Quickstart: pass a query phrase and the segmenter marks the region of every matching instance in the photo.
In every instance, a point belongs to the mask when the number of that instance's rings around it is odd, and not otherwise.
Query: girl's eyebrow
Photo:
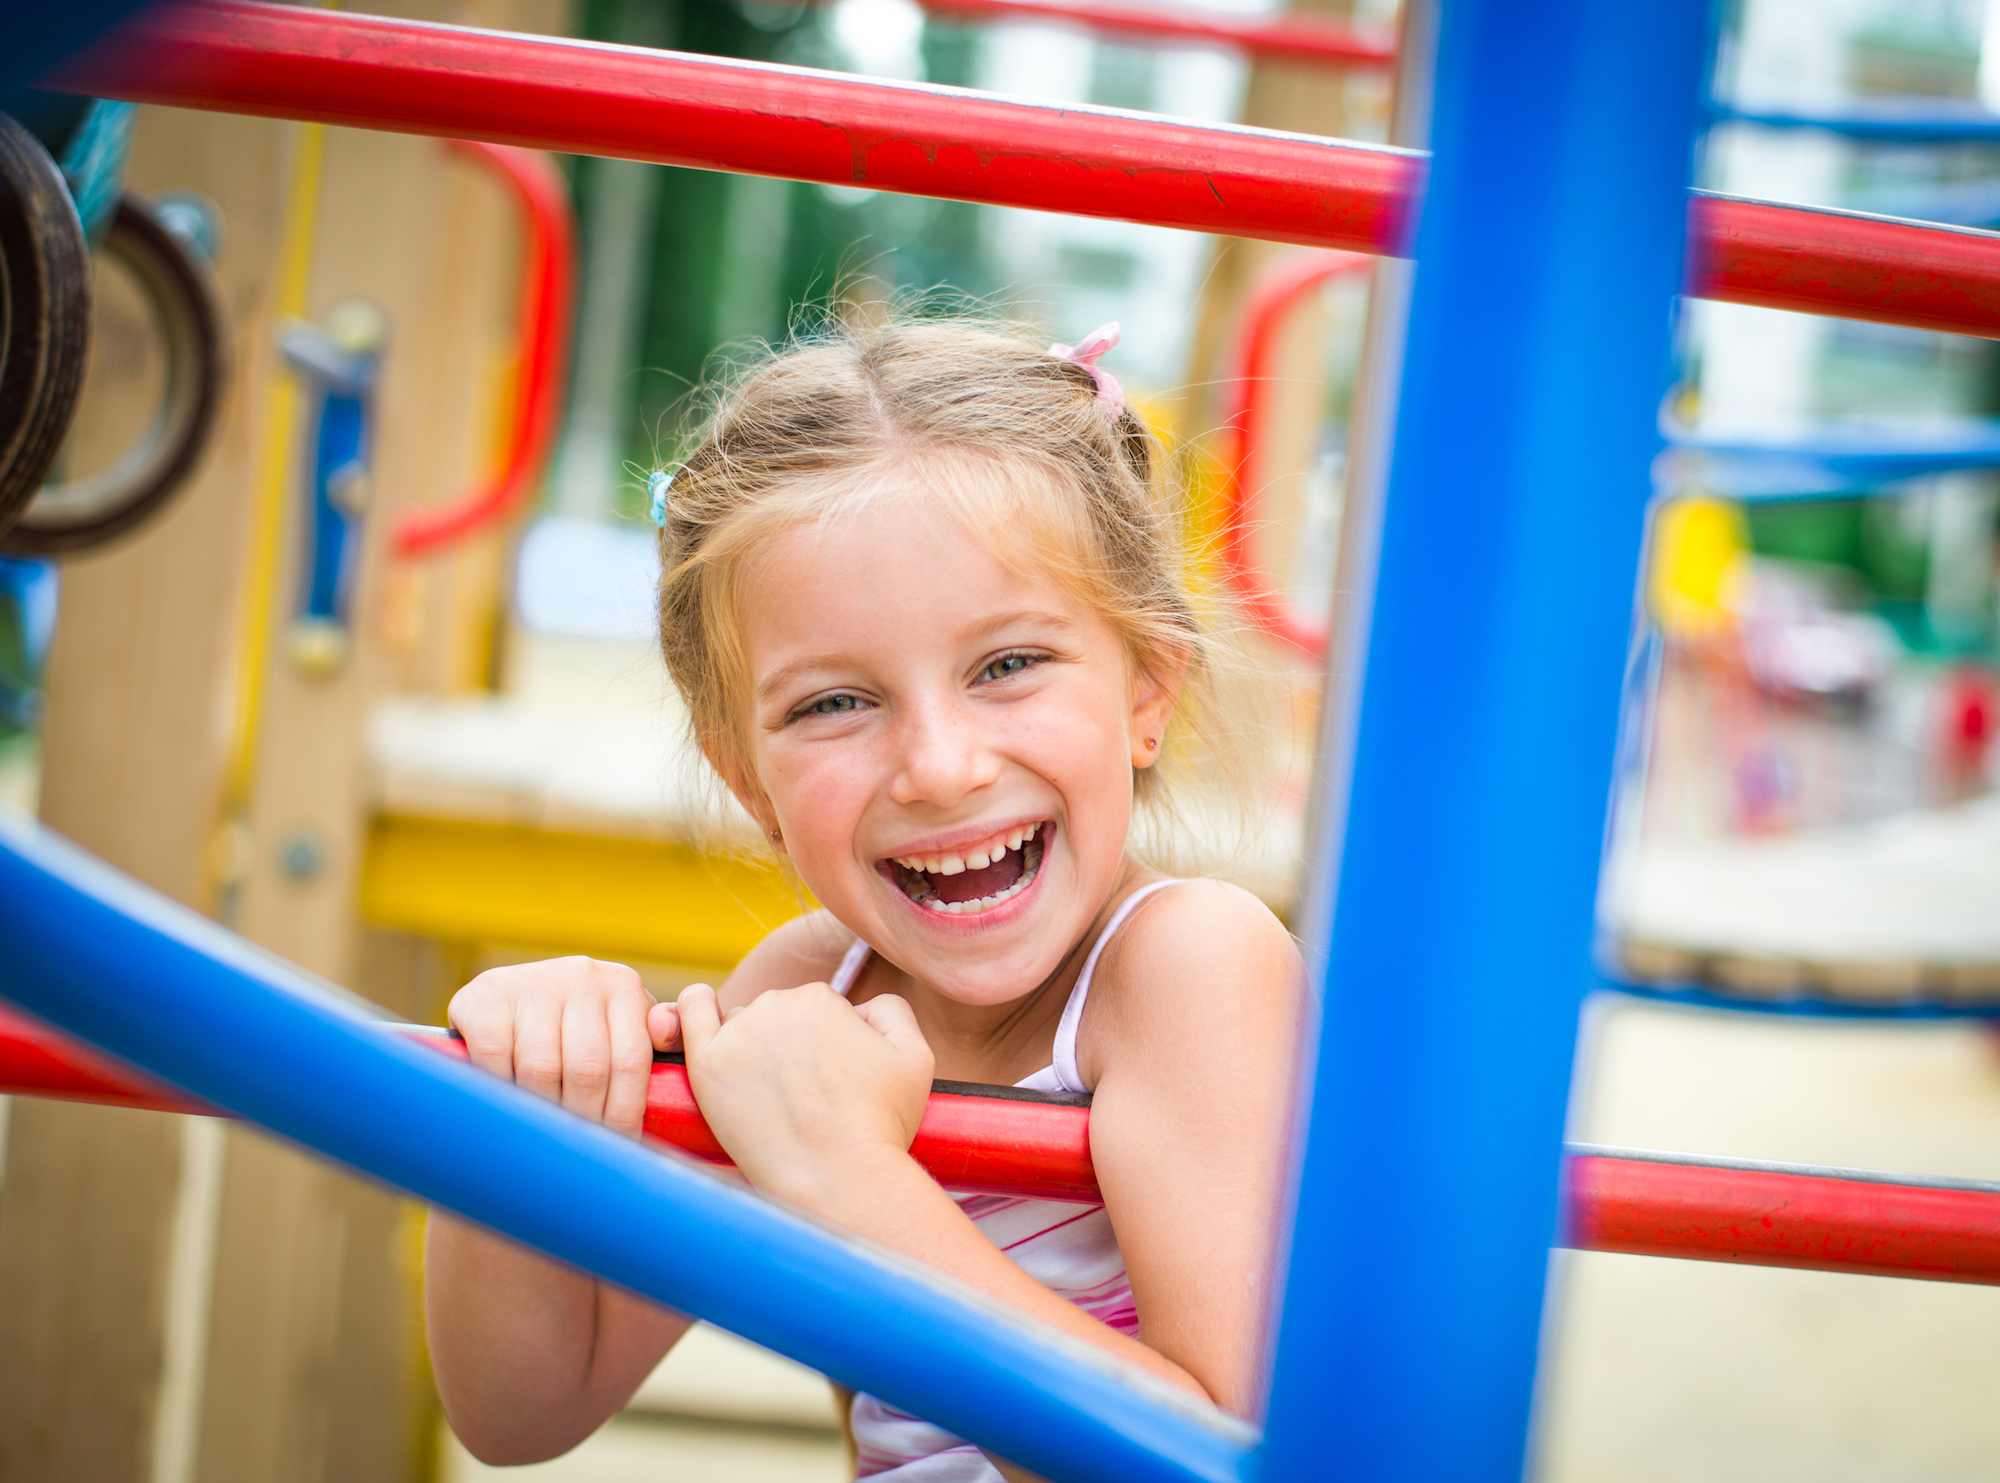
[[[999,631],[1017,626],[1034,626],[1059,632],[1068,632],[1076,627],[1074,620],[1060,613],[1037,608],[997,614],[976,620],[959,631],[962,642],[986,638]]]

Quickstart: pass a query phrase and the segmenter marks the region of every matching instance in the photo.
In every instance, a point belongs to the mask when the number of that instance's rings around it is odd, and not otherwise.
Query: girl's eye
[[[981,679],[1000,680],[1023,673],[1038,663],[1038,656],[1018,653],[1004,655],[990,662],[981,670]]]
[[[861,698],[849,693],[835,693],[819,697],[804,704],[786,718],[788,722],[811,716],[830,716],[850,714],[859,711],[865,705]]]

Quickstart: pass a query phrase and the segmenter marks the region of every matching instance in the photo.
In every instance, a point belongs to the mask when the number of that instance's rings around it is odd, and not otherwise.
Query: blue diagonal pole
[[[1251,1429],[924,1269],[838,1235],[391,1032],[294,967],[0,810],[0,996],[152,1074],[309,1148],[666,1305],[713,1321],[956,1431],[1061,1483],[1235,1483]]]
[[[1260,1478],[1512,1483],[1523,1471],[1577,1010],[1588,979],[1593,898],[1659,402],[1665,390],[1709,17],[1695,0],[1443,0],[1429,135],[1435,158],[1420,222],[1399,404],[1368,632],[1336,637],[1365,645],[1348,796],[1333,805],[1330,931],[1317,949],[1325,983],[1316,1072]]]

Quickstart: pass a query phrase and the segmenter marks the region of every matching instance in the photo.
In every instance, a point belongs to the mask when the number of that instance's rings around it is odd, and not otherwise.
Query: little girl
[[[1113,325],[1074,350],[968,325],[931,322],[823,338],[781,355],[741,382],[654,506],[661,529],[660,641],[702,753],[823,908],[772,932],[725,981],[656,1005],[630,969],[577,958],[492,970],[460,990],[449,1010],[477,1065],[636,1137],[653,1051],[683,1047],[699,1105],[748,1184],[828,1222],[935,1266],[997,1300],[1242,1416],[1257,1414],[1302,977],[1292,939],[1257,899],[1227,884],[1162,877],[1129,848],[1135,807],[1159,792],[1178,730],[1212,722],[1213,643],[1198,620],[1150,437],[1096,358],[1116,340]],[[569,1449],[623,1406],[690,1321],[439,1214],[429,1226],[428,1311],[435,1372],[451,1425],[474,1454],[495,1464],[540,1460]],[[907,1154],[934,1077],[1094,1095],[1089,1129],[1102,1206],[947,1194]],[[850,1410],[861,1476],[911,1483],[988,1483],[1026,1473],[865,1394]]]

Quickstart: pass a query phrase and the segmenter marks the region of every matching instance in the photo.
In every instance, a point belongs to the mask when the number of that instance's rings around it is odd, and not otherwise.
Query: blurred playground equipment
[[[291,139],[289,200],[228,213],[264,233],[293,375],[261,408],[256,505],[204,516],[209,540],[250,530],[251,573],[227,748],[210,767],[219,808],[170,826],[199,880],[154,867],[113,815],[147,761],[107,755],[101,710],[51,733],[50,821],[271,947],[421,1019],[440,981],[491,949],[590,950],[693,970],[721,970],[799,901],[770,869],[646,826],[698,811],[682,780],[660,775],[674,716],[633,700],[624,719],[532,714],[484,691],[498,671],[615,689],[562,634],[422,627],[411,613],[480,611],[556,425],[575,249],[549,148],[1244,234],[1299,246],[1253,293],[1230,377],[1223,563],[1248,613],[1299,655],[1333,664],[1317,863],[1294,918],[1325,958],[1320,1074],[1265,1432],[1128,1387],[872,1255],[494,1086],[328,996],[325,987],[42,835],[10,827],[0,854],[0,918],[17,949],[0,991],[69,1035],[27,1021],[0,1034],[4,1086],[147,1108],[220,1108],[932,1416],[1054,1477],[1318,1477],[1335,1428],[1354,1468],[1442,1478],[1519,1476],[1548,1246],[1983,1282],[2000,1279],[2000,1187],[1957,1181],[1558,1145],[1577,999],[1594,979],[1586,948],[1619,675],[1642,692],[1658,663],[1629,664],[1624,643],[1672,291],[1973,334],[2000,335],[2000,267],[1990,235],[1682,190],[1702,42],[1697,16],[1466,4],[1437,66],[1436,164],[1417,151],[1051,106],[723,60],[271,6],[216,3],[153,12],[60,72],[61,87],[168,108],[311,121],[290,137],[235,118],[245,150]],[[1368,586],[1331,636],[1296,611],[1252,557],[1268,345],[1280,319],[1330,276],[1369,270],[1388,315],[1413,294],[1390,498],[1355,482],[1342,536]],[[1791,890],[1815,908],[1784,944],[1671,920],[1672,891],[1610,868],[1618,970],[1685,998],[1927,1013],[1991,1010],[1990,939],[1962,929],[1993,889],[1982,835],[1883,840],[1882,877],[1835,908],[1858,939],[1873,900],[1932,902],[1960,938],[1820,960],[1829,886],[1874,866],[1801,858]],[[310,1249],[308,1210],[349,1198],[232,1142],[224,1201],[214,1127],[170,1138],[128,1110],[129,1137],[76,1121],[71,1157],[100,1155],[135,1233],[224,1220],[217,1296],[244,1308],[287,1292],[361,1311],[296,1319],[308,1367],[397,1342],[408,1286],[244,1280],[255,1263],[387,1268],[407,1246],[388,1205],[346,1207],[339,1254]],[[924,1151],[945,1182],[1089,1193],[1087,1109],[939,1089]],[[341,1435],[356,1476],[389,1477],[409,1439],[341,1430],[363,1412],[408,1416],[408,1396],[346,1394],[304,1421],[296,1380],[210,1364],[203,1447],[277,1416],[241,1453],[277,1477],[321,1429]],[[1653,527],[1652,617],[1679,636],[1720,632],[1745,548],[1731,508],[1682,501]],[[1976,466],[1986,447],[1780,449],[1837,479]],[[1703,460],[1713,492],[1783,492],[1773,450],[1687,436],[1672,457]],[[1772,939],[1771,871],[1706,857],[1691,868]],[[424,203],[401,271],[358,219],[381,192]],[[713,1154],[675,1068],[657,1068],[656,1136]],[[1124,31],[1282,51],[1276,22],[1217,22],[1201,37],[1148,13]],[[350,897],[369,921],[444,945],[444,966],[352,943]],[[395,291],[334,277],[309,304],[303,264],[339,240]],[[105,664],[152,616],[134,595],[122,633],[69,630],[71,665]],[[270,642],[293,617],[384,629],[380,645]],[[439,135],[479,167],[454,172],[440,151],[360,133],[329,154],[327,125]],[[146,1160],[210,1175],[209,1206],[136,1174]],[[563,539],[599,539],[543,521],[518,560],[561,567]],[[1547,159],[1548,136],[1619,139],[1619,152]],[[377,705],[393,666],[441,698]],[[1522,385],[1471,396],[1479,349]],[[1968,687],[1959,733],[1968,756],[1992,713]],[[1359,1200],[1395,1211],[1404,1237],[1358,1229]],[[1462,1426],[1425,1420],[1440,1389],[1462,1398]],[[1374,256],[1415,252],[1427,265],[1416,287]],[[1019,15],[1025,5],[939,3],[954,14]],[[1618,96],[1571,91],[1581,77],[1620,77]],[[303,605],[281,612],[293,550]],[[1742,662],[1776,672],[1746,628]]]
[[[214,248],[214,225],[202,201],[185,197],[154,203],[119,189],[132,113],[128,105],[45,98],[38,107],[40,138],[8,120],[7,188],[18,201],[7,261],[14,266],[10,320],[45,336],[40,346],[23,341],[19,360],[10,355],[10,411],[25,418],[0,468],[0,548],[17,557],[46,555],[98,546],[146,520],[181,488],[205,450],[228,386],[227,344],[209,260]],[[120,451],[99,469],[68,471],[58,483],[41,483],[59,459],[85,384],[94,303],[115,334],[152,341],[159,364],[146,364],[147,351],[126,345],[99,345],[100,376],[141,383],[96,391],[83,404],[99,411],[124,395],[146,410],[135,428],[92,428],[86,437]],[[93,289],[90,275],[75,270],[79,256],[93,247],[118,270]],[[36,294],[74,294],[70,304],[35,303]]]

